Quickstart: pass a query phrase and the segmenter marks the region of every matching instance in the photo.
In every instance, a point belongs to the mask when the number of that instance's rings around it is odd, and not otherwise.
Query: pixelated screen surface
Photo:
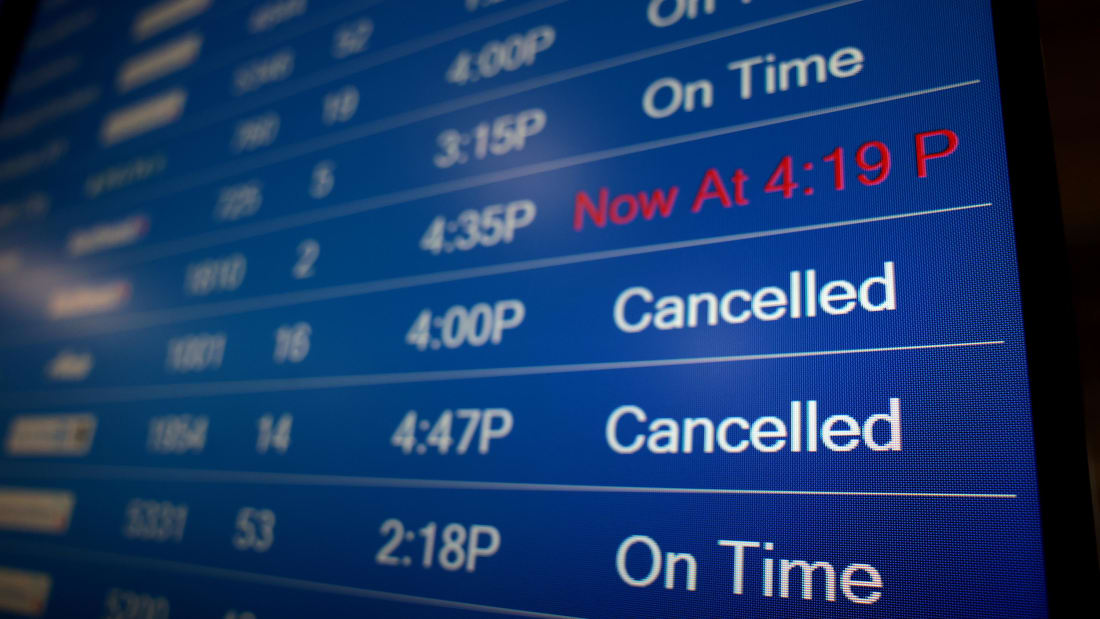
[[[0,616],[163,618],[171,617],[442,616],[1040,616],[1047,605],[1025,343],[992,18],[988,4],[955,0],[654,0],[587,2],[580,0],[54,0],[41,3],[7,92],[0,137]]]

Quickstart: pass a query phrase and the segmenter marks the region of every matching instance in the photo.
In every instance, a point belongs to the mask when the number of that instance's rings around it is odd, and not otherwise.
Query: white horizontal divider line
[[[455,269],[441,272],[362,281],[354,284],[347,284],[227,301],[201,303],[197,305],[118,314],[114,316],[86,318],[85,323],[92,326],[87,329],[76,329],[80,332],[51,333],[60,321],[53,322],[41,333],[48,338],[57,338],[137,330],[160,325],[298,305],[306,303],[375,294],[383,292],[492,276],[526,272],[530,270],[604,261],[611,259],[750,240],[864,224],[991,207],[992,201],[978,204],[883,215],[872,217],[791,226],[786,228],[710,236],[682,241],[675,241],[600,251],[532,259],[502,264]],[[0,347],[26,341],[24,337],[17,342],[7,341],[0,343]]]
[[[197,171],[173,182],[167,181],[142,192],[112,198],[115,203],[137,204],[277,163],[307,155],[322,149],[440,116],[444,114],[472,107],[538,88],[669,53],[858,3],[865,0],[841,0],[822,5],[684,40],[584,65],[486,92],[428,106],[386,118],[377,119],[342,131],[220,165],[205,171]],[[393,57],[359,64],[350,72],[342,64],[320,75],[311,82],[288,93],[264,98],[253,97],[257,107],[267,105],[306,89],[318,86],[451,40],[461,35],[449,35],[419,49],[394,54],[391,50],[383,50],[377,54],[390,53]],[[518,15],[504,14],[488,17],[497,21],[460,33],[467,34],[568,0],[549,0],[517,8]],[[231,118],[237,112],[218,118],[213,114],[205,114],[204,118],[219,120]],[[180,127],[192,131],[200,126],[189,123]]]
[[[1004,340],[826,350],[624,361],[505,367],[492,368],[385,373],[273,379],[149,385],[122,387],[81,388],[62,391],[12,392],[5,394],[9,403],[19,403],[21,398],[42,406],[63,403],[82,406],[95,403],[136,401],[292,391],[495,378],[698,365],[910,351],[981,347],[1006,344]]]
[[[911,491],[851,491],[671,487],[619,485],[507,482],[406,478],[342,475],[285,473],[108,465],[52,464],[45,467],[14,468],[5,474],[22,471],[38,478],[37,470],[45,471],[43,477],[51,479],[100,479],[114,481],[129,480],[237,484],[251,484],[385,488],[475,490],[496,491],[553,492],[628,494],[731,495],[830,496],[860,497],[1012,499],[1019,497],[1014,493]]]
[[[119,255],[113,260],[100,261],[90,272],[106,270],[158,259],[286,230],[400,204],[581,165],[756,129],[954,89],[979,84],[980,80],[971,80],[792,114],[753,121],[574,156],[398,191],[225,230],[209,232]]]
[[[64,337],[81,336],[134,330],[154,326],[297,305],[457,281],[649,254],[793,234],[969,210],[992,206],[989,202],[983,203],[821,223],[652,244],[632,247],[518,261],[493,265],[368,281],[286,293],[279,293],[238,300],[209,303],[84,319],[85,324],[94,325],[77,333],[65,332]],[[3,341],[0,346],[11,345],[11,341]],[[50,324],[51,330],[61,321]],[[63,337],[55,332],[54,337]]]
[[[31,552],[112,565],[139,566],[160,571],[197,575],[284,588],[426,606],[464,610],[501,615],[550,619],[579,619],[573,616],[531,611],[384,591],[322,582],[177,561],[64,546],[55,543],[24,541],[0,542],[0,548],[16,548]]]

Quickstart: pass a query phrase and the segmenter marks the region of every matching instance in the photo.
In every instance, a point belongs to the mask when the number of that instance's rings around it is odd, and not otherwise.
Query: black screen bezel
[[[1051,616],[1078,616],[1097,582],[1097,552],[1093,520],[1078,353],[1071,296],[1071,280],[1062,219],[1039,36],[1037,8],[1035,2],[990,0],[992,9],[1025,334],[1046,579]]]
[[[21,55],[26,38],[38,9],[39,0],[26,1],[10,0],[6,1],[0,0],[0,112],[2,112],[7,99],[8,90],[18,61]]]

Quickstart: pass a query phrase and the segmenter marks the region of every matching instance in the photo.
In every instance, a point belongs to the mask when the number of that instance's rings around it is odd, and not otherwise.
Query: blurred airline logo
[[[67,349],[61,351],[47,363],[45,373],[50,380],[60,382],[78,382],[84,380],[90,373],[94,366],[94,356],[89,352],[77,352]]]
[[[68,531],[75,502],[75,495],[69,491],[6,487],[0,489],[0,530],[40,533],[60,535]]]
[[[34,149],[0,160],[0,181],[5,181],[29,175],[52,165],[56,163],[68,153],[70,145],[69,140],[62,138],[58,138],[49,141]]]
[[[201,34],[192,32],[160,46],[127,59],[119,68],[116,78],[116,87],[119,92],[126,92],[188,67],[196,61],[201,50],[203,39]]]
[[[12,116],[0,124],[0,140],[16,138],[30,133],[42,126],[47,125],[61,117],[78,112],[94,104],[101,97],[101,89],[97,86],[87,86],[64,95],[16,116]]]
[[[47,193],[36,191],[28,194],[22,199],[0,204],[0,230],[20,221],[39,219],[45,216],[50,211],[50,198]]]
[[[45,612],[52,586],[52,579],[49,574],[40,572],[0,567],[0,612],[32,617],[42,616]]]
[[[175,88],[111,112],[104,118],[100,132],[100,138],[103,146],[110,146],[176,122],[183,114],[187,98],[187,91],[182,88]]]
[[[88,228],[78,229],[69,234],[66,246],[68,253],[72,256],[77,257],[104,251],[133,244],[145,236],[150,228],[150,219],[145,215],[134,215],[119,221],[95,225]]]
[[[212,4],[212,0],[164,0],[147,7],[138,12],[132,23],[131,34],[135,42],[140,42],[187,21],[207,11]]]
[[[16,249],[12,249],[6,251],[0,252],[0,276],[9,276],[18,272],[22,266],[22,255],[20,251]]]
[[[139,156],[125,162],[102,169],[91,174],[85,179],[84,192],[87,197],[93,199],[107,193],[119,190],[162,174],[168,165],[167,159],[163,154],[156,153],[146,156]]]
[[[53,320],[106,312],[116,309],[128,301],[131,295],[132,288],[129,282],[121,280],[100,285],[77,286],[54,291],[50,296],[47,307],[47,314]]]
[[[95,415],[88,413],[64,414],[18,415],[10,422],[5,442],[5,451],[8,456],[18,456],[27,457],[62,456],[77,457],[86,455],[90,451],[97,426],[97,419]]]

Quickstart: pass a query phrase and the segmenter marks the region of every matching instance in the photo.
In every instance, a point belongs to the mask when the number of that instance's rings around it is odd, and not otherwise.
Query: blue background
[[[63,537],[0,531],[0,564],[49,572],[54,582],[48,617],[102,616],[102,599],[112,586],[166,596],[175,616],[222,616],[230,607],[263,617],[369,612],[376,616],[447,616],[477,612],[383,599],[339,586],[512,609],[580,616],[1043,616],[1045,600],[1026,365],[989,6],[962,0],[720,3],[716,13],[657,30],[645,20],[645,2],[502,2],[469,14],[461,1],[382,2],[310,3],[306,14],[257,36],[243,30],[256,1],[225,2],[173,31],[136,46],[125,34],[140,3],[83,2],[40,15],[36,31],[85,6],[98,11],[95,25],[45,50],[27,50],[15,78],[68,53],[83,58],[79,74],[8,99],[8,120],[88,83],[103,87],[96,104],[0,145],[2,161],[62,137],[70,148],[59,164],[0,184],[0,204],[48,191],[50,216],[0,228],[0,250],[22,255],[23,271],[0,282],[0,426],[34,412],[92,412],[99,420],[93,447],[84,458],[0,458],[1,485],[70,489],[78,495],[72,526]],[[618,405],[637,404],[653,417],[787,417],[791,400],[818,400],[819,416],[884,414],[891,397],[901,399],[902,452],[614,454],[603,439],[606,418]],[[625,334],[614,327],[610,308],[622,289],[645,285],[658,296],[787,286],[789,271],[816,269],[819,283],[880,276],[885,260],[896,264],[897,310]],[[763,597],[750,569],[744,596],[730,593],[731,554],[717,539],[775,541],[777,558],[872,564],[884,575],[883,599],[872,605]],[[492,524],[503,534],[502,548],[473,574],[376,565],[380,523],[393,516],[415,529],[430,521]],[[508,408],[516,427],[486,455],[402,454],[389,440],[406,410],[429,418],[456,407]],[[419,352],[404,337],[419,311],[522,299],[527,317],[497,345]],[[742,100],[728,62],[771,52],[783,60],[847,47],[858,46],[867,58],[860,74],[798,89]],[[537,203],[537,218],[508,244],[434,256],[417,245],[433,218],[522,199]],[[545,110],[548,125],[521,150],[440,170],[432,162],[440,132],[535,108]],[[615,549],[631,534],[650,535],[667,551],[690,552],[699,562],[699,591],[627,587],[614,571]],[[558,38],[531,66],[461,87],[443,80],[455,54],[549,23]],[[195,65],[128,94],[113,93],[114,68],[134,53],[194,28],[206,38]],[[105,149],[98,142],[100,121],[109,111],[176,85],[188,89],[186,113],[178,123]],[[574,230],[575,196],[675,188],[680,192],[670,217]],[[160,544],[123,539],[124,506],[134,496],[188,504],[184,541]],[[65,286],[121,281],[134,287],[126,306],[102,315],[52,321],[43,310],[52,292]],[[641,113],[641,92],[666,75],[714,83],[715,105],[655,121]],[[169,456],[145,452],[150,418],[183,413],[211,418],[203,453]],[[226,358],[217,371],[183,375],[165,372],[165,344],[171,338],[203,332],[227,334]],[[64,249],[71,232],[137,214],[150,218],[149,233],[132,245],[74,259]],[[183,292],[187,265],[240,252],[249,267],[241,288],[196,299]],[[548,266],[528,261],[868,218],[875,221]],[[288,48],[296,53],[293,76],[239,98],[230,87],[237,66]],[[278,515],[275,545],[263,555],[239,553],[230,544],[237,509],[267,507]],[[149,155],[165,158],[165,170],[153,178],[93,197],[83,189],[90,174]],[[415,487],[420,481],[758,490],[739,494]],[[690,208],[704,172],[748,173],[747,206]],[[249,219],[219,223],[212,215],[221,188],[254,180],[263,185],[263,207]],[[237,122],[273,110],[282,118],[277,141],[254,154],[233,154],[228,147]],[[285,455],[255,453],[255,424],[263,413],[294,413],[292,445]],[[301,320],[312,326],[310,355],[300,364],[272,364],[273,331]],[[341,61],[328,54],[334,29],[365,16],[375,25],[367,52]],[[77,384],[52,383],[42,368],[64,348],[94,353],[93,373]],[[944,128],[959,135],[959,148],[918,177],[914,135]],[[854,152],[872,139],[890,147],[892,172],[880,186],[861,185]],[[322,125],[321,98],[349,83],[361,92],[360,108],[346,125]],[[590,64],[748,24],[753,29],[595,70]],[[982,345],[688,364],[660,360],[976,344]],[[791,199],[763,191],[767,178],[787,155],[800,186]],[[297,246],[308,238],[322,246],[314,278],[292,279]],[[335,189],[321,200],[309,197],[311,170],[322,159],[335,162]],[[836,192],[825,156],[844,148],[847,188]],[[1014,498],[870,496],[867,493],[994,493]],[[720,128],[728,131],[657,148],[638,145]],[[654,360],[654,367],[597,370],[576,365]],[[419,373],[501,369],[488,378]],[[460,270],[502,265],[511,271],[489,276]]]

